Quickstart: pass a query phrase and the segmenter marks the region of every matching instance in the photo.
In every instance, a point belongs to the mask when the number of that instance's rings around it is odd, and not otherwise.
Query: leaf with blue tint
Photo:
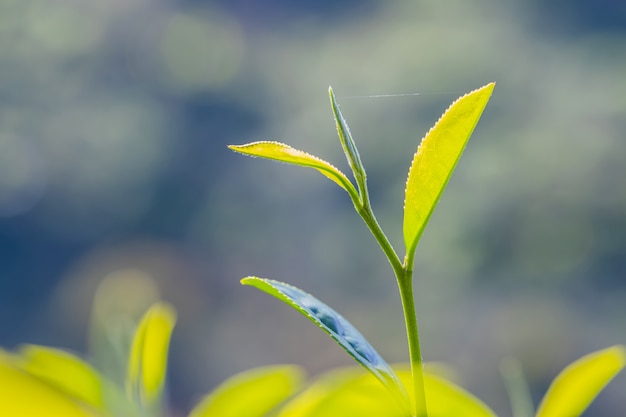
[[[366,173],[355,144],[353,140],[348,126],[340,111],[333,92],[332,88],[329,88],[329,94],[334,117],[340,141],[346,157],[359,187],[359,190],[363,196],[364,191],[361,187],[365,187],[366,177]]]
[[[338,169],[329,163],[317,157],[300,150],[295,149],[285,144],[271,141],[260,141],[242,145],[228,145],[229,149],[247,155],[255,157],[261,157],[282,162],[305,167],[313,168],[317,170],[325,176],[333,181],[349,193],[354,202],[358,200],[358,193],[348,178]]]
[[[356,328],[337,312],[311,295],[293,286],[278,281],[253,277],[246,277],[241,282],[245,285],[253,286],[267,293],[284,302],[309,319],[329,335],[352,357],[369,371],[393,393],[398,397],[400,401],[408,406],[408,397],[404,388],[398,377],[393,370]]]
[[[549,388],[537,411],[536,417],[579,417],[602,390],[624,367],[626,363],[626,350],[624,346],[618,345],[586,355],[566,367],[555,379]]]

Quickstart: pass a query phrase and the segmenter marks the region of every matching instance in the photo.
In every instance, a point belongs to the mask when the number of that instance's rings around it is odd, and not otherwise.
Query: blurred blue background
[[[626,7],[621,1],[546,1],[330,1],[0,0],[0,345],[10,349],[24,342],[49,344],[86,352],[89,317],[95,289],[105,277],[151,277],[180,313],[171,351],[170,387],[173,410],[188,410],[202,395],[232,373],[269,363],[298,363],[314,374],[351,361],[332,341],[287,307],[238,283],[241,277],[252,274],[292,282],[333,306],[353,322],[391,363],[407,359],[403,320],[392,272],[342,190],[315,172],[234,155],[225,145],[262,139],[279,140],[322,157],[347,171],[328,106],[327,87],[333,85],[367,168],[374,206],[395,247],[402,253],[401,218],[406,171],[420,139],[456,96],[495,80],[495,93],[417,249],[416,296],[425,359],[447,362],[458,371],[460,381],[503,416],[511,415],[497,366],[508,355],[519,358],[531,382],[536,402],[562,366],[590,351],[626,341]],[[586,415],[622,416],[626,397],[626,377],[622,374],[600,397]],[[416,92],[422,95],[374,99],[361,96]]]

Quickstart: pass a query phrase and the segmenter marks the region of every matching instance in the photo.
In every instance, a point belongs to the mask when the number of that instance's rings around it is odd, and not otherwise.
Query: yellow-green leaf
[[[20,350],[19,354],[21,359],[20,364],[23,370],[64,392],[99,409],[103,408],[103,390],[101,378],[91,366],[79,358],[64,350],[34,345],[25,345]]]
[[[408,407],[401,407],[391,396],[389,392],[374,378],[369,374],[364,373],[362,369],[351,367],[350,368],[334,369],[322,375],[304,391],[293,398],[281,409],[277,417],[333,417],[337,416],[346,417],[407,417],[410,413]]]
[[[301,369],[295,366],[287,365],[278,365],[259,368],[243,372],[230,378],[202,400],[198,406],[192,411],[189,417],[260,417],[264,416],[286,399],[292,395],[300,388],[303,378],[303,373]]]
[[[315,169],[336,183],[344,189],[353,197],[353,201],[358,201],[358,195],[356,190],[348,178],[338,169],[329,163],[319,158],[300,150],[295,149],[285,144],[271,141],[260,141],[242,145],[228,145],[231,150],[250,156],[261,157],[282,162]]]
[[[129,361],[127,387],[131,395],[136,397],[140,403],[151,406],[160,399],[165,379],[167,367],[167,358],[170,339],[176,320],[176,313],[170,305],[165,303],[157,303],[150,308],[143,317],[137,329],[133,341]]]
[[[462,152],[482,113],[492,93],[495,83],[491,83],[457,99],[446,111],[434,126],[423,138],[415,154],[409,171],[405,193],[403,231],[408,261],[412,263],[416,246],[431,215],[460,157]]]
[[[0,351],[0,416],[39,417],[99,417],[100,414],[66,394],[47,383],[20,369],[19,365],[15,365],[15,359]]]
[[[308,388],[285,405],[277,417],[337,417],[410,417],[410,411],[400,405],[371,375],[344,369],[332,371],[321,377]],[[458,386],[440,377],[426,373],[424,379],[428,412],[428,417],[495,417],[494,413],[482,402]],[[398,374],[408,388],[411,383],[410,370],[397,370]]]
[[[549,388],[537,411],[536,417],[579,417],[602,390],[624,367],[626,363],[626,350],[624,346],[618,345],[586,355],[568,366],[557,376]]]
[[[424,381],[426,393],[426,400],[429,417],[496,417],[496,414],[485,404],[467,391],[455,384],[438,376],[430,374],[425,374]],[[408,379],[409,375],[405,373],[405,378]]]

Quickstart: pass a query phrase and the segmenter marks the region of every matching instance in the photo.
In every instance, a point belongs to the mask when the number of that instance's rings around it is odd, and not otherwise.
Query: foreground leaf
[[[244,154],[251,156],[261,157],[282,162],[315,169],[336,183],[349,193],[354,202],[358,200],[358,193],[348,178],[338,169],[329,163],[321,159],[302,151],[293,148],[283,143],[268,141],[260,141],[242,145],[228,145],[229,149]]]
[[[477,398],[467,391],[455,384],[438,376],[430,374],[425,374],[424,382],[426,393],[426,399],[429,417],[496,417],[496,415],[490,408]],[[405,372],[404,377],[408,379],[410,375]]]
[[[296,366],[282,365],[259,368],[243,372],[230,378],[202,400],[198,406],[190,413],[189,417],[263,417],[278,405],[296,392],[301,386],[303,379],[303,371]]]
[[[331,370],[318,378],[315,382],[311,384],[302,392],[289,401],[278,413],[277,417],[303,417],[317,415],[315,413],[319,411],[324,401],[330,398],[358,378],[362,377],[364,373],[362,368],[351,367]],[[374,379],[377,385],[377,387],[385,398],[389,397],[389,392],[380,384],[378,380]],[[397,402],[390,401],[392,409],[397,409]]]
[[[410,411],[398,407],[397,403],[376,379],[372,375],[350,369],[331,371],[321,377],[302,393],[289,402],[279,413],[278,417],[410,417]],[[495,417],[494,413],[482,402],[460,387],[440,377],[425,372],[424,379],[429,417]],[[410,370],[398,370],[398,374],[403,382],[409,386],[411,382]]]
[[[103,409],[103,388],[101,378],[91,366],[79,358],[63,350],[48,347],[33,345],[26,345],[20,349],[20,365],[25,371],[47,383],[72,396],[99,409]]]
[[[87,406],[58,390],[53,386],[23,371],[10,355],[0,352],[0,416],[39,417],[99,417],[98,413]]]
[[[554,380],[541,403],[537,412],[537,417],[579,417],[602,390],[624,367],[626,362],[626,349],[622,346],[614,346],[587,355],[579,359],[564,369]]]
[[[157,303],[148,310],[142,319],[136,331],[133,341],[129,360],[128,377],[127,383],[131,396],[135,396],[141,404],[152,406],[160,399],[165,379],[170,338],[176,319],[176,314],[172,307],[165,303]]]
[[[412,261],[417,244],[430,217],[460,157],[462,152],[482,113],[492,93],[495,84],[491,83],[460,98],[452,104],[422,140],[414,157],[409,171],[405,193],[403,231],[408,261],[408,266],[412,265]]]
[[[393,370],[356,328],[337,312],[311,295],[293,286],[278,281],[253,277],[249,277],[242,280],[243,284],[255,287],[267,293],[284,302],[309,319],[329,335],[352,357],[369,371],[393,393],[397,396],[400,402],[408,407],[408,397],[401,382]]]

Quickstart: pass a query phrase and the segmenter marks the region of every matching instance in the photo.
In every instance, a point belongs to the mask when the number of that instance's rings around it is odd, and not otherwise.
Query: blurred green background
[[[0,345],[10,349],[23,342],[50,344],[84,352],[91,305],[96,287],[105,277],[151,276],[180,313],[171,351],[170,385],[172,409],[187,410],[203,394],[232,373],[269,363],[299,363],[314,373],[351,362],[341,349],[304,319],[269,297],[239,285],[239,278],[252,274],[294,283],[333,306],[355,324],[391,363],[407,359],[403,320],[392,272],[342,190],[315,172],[235,155],[225,145],[263,139],[278,140],[315,154],[347,170],[329,109],[327,87],[333,85],[367,168],[374,207],[393,244],[402,253],[401,225],[403,190],[409,163],[420,139],[456,96],[495,80],[495,93],[417,249],[416,296],[425,359],[447,362],[457,370],[460,381],[503,416],[511,415],[497,367],[503,358],[514,355],[524,364],[536,401],[564,365],[590,351],[626,341],[626,7],[619,1],[376,1],[340,0],[330,1],[0,0]],[[626,377],[622,374],[599,398],[586,415],[624,416]],[[362,96],[417,92],[421,95],[375,99]]]

